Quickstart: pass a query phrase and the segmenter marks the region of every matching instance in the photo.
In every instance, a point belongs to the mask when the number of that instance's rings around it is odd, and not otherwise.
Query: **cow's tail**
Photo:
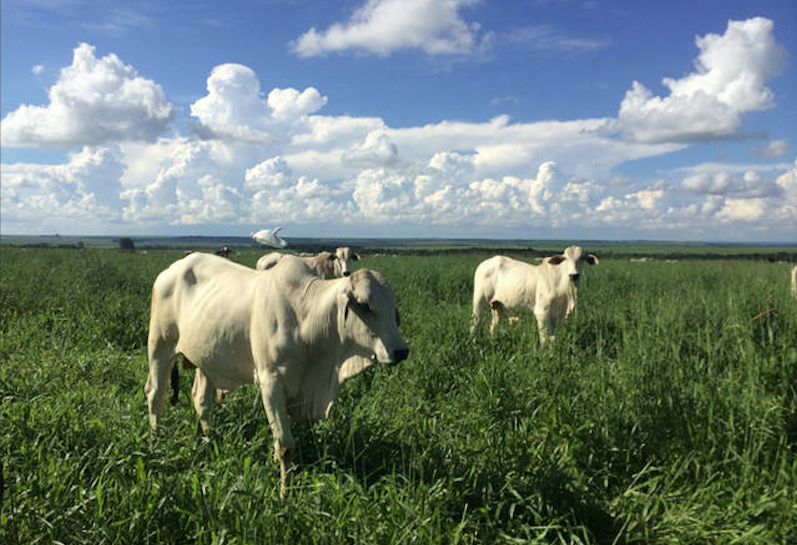
[[[170,400],[171,405],[176,405],[178,400],[179,386],[179,377],[178,366],[176,362],[172,367],[170,385],[171,383],[172,393]]]
[[[178,370],[179,364],[175,359],[172,369],[170,382],[172,390],[172,395],[169,402],[173,405],[177,404],[179,389],[179,375]],[[183,355],[182,358],[182,367],[187,370],[196,369],[195,365]]]

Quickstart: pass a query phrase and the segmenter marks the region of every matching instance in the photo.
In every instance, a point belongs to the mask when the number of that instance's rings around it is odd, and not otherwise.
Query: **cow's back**
[[[474,274],[474,296],[483,297],[486,301],[490,301],[494,295],[498,280],[498,277],[503,267],[504,260],[509,259],[502,256],[495,256],[480,263],[477,267]]]
[[[209,298],[223,298],[229,294],[229,302],[242,297],[233,297],[233,293],[242,295],[242,291],[251,290],[259,274],[248,268],[215,255],[195,252],[177,261],[159,274],[153,286],[153,299],[163,303],[170,301],[181,309],[204,302]]]
[[[492,290],[491,299],[498,301],[510,308],[533,304],[539,276],[539,267],[531,264],[504,256],[496,256],[482,263],[485,267],[482,272],[486,281],[484,285],[491,286]]]
[[[206,370],[211,377],[217,377],[221,368],[232,360],[241,369],[231,371],[230,375],[239,378],[251,378],[251,373],[242,370],[251,366],[251,348],[249,342],[249,332],[255,291],[266,273],[258,272],[215,255],[194,253],[174,263],[157,277],[153,286],[152,313],[150,324],[150,343],[159,338],[176,342],[176,351],[182,353],[195,365]],[[218,386],[223,386],[224,381],[217,381]]]

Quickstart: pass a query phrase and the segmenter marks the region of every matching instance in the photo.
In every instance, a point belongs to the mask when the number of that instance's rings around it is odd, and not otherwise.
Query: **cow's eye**
[[[371,308],[368,304],[369,303],[359,303],[360,308],[367,313],[373,313],[372,309]]]

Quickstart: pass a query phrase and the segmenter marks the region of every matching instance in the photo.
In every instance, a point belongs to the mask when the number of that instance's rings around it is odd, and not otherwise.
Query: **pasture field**
[[[382,271],[396,291],[411,357],[395,368],[377,366],[346,384],[329,421],[295,424],[299,461],[284,502],[278,499],[279,473],[272,459],[271,434],[255,387],[239,387],[214,409],[212,434],[201,437],[190,400],[191,372],[183,370],[178,406],[168,406],[157,438],[150,433],[143,389],[147,374],[146,345],[150,288],[157,273],[183,254],[178,250],[123,253],[109,250],[0,249],[0,453],[4,481],[0,512],[0,543],[118,544],[519,543],[797,543],[797,304],[789,293],[789,264],[747,260],[636,263],[608,258],[585,270],[576,313],[560,331],[554,349],[540,349],[533,318],[500,329],[491,340],[485,323],[474,342],[468,332],[473,270],[488,254],[429,256],[366,256],[358,265]],[[240,251],[233,259],[252,267],[261,252]]]

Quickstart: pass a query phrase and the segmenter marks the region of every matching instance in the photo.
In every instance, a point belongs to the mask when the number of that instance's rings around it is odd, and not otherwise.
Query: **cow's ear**
[[[596,265],[600,262],[599,261],[598,257],[593,254],[588,254],[588,255],[585,259],[586,262],[590,265]]]
[[[353,253],[350,259],[353,261],[358,261],[360,260],[360,256],[356,253]]]
[[[565,257],[561,255],[557,255],[548,259],[548,263],[553,265],[557,265],[565,261]]]

